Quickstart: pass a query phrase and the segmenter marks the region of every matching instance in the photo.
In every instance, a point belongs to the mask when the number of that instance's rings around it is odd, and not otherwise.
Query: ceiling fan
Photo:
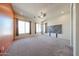
[[[41,11],[37,17],[35,15],[34,18],[38,18],[42,19],[46,17],[46,13],[42,11]]]
[[[42,18],[46,17],[46,13],[45,13],[41,11],[39,16],[38,17],[38,18]]]

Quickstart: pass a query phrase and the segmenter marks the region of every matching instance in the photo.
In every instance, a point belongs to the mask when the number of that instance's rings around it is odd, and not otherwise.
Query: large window
[[[19,26],[18,30],[19,34],[25,33],[25,22],[23,21],[18,21],[18,28]]]
[[[25,22],[26,27],[25,25],[26,30],[25,31],[26,33],[30,33],[30,23],[29,22]]]
[[[45,23],[43,26],[43,31],[45,34]]]
[[[41,32],[41,24],[36,24],[36,32]]]
[[[22,21],[18,21],[18,30],[19,34],[30,33],[30,23],[28,22]]]
[[[47,23],[44,23],[43,26],[43,32],[46,33],[47,33]]]

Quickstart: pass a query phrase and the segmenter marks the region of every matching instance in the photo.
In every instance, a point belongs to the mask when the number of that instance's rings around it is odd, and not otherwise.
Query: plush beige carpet
[[[49,37],[50,36],[41,35],[39,36],[31,37],[23,39],[17,40],[10,46],[12,47],[9,47],[9,49],[7,51],[8,54],[6,55],[11,56],[72,56],[73,54],[73,52],[72,47],[69,47],[69,40],[62,39]]]

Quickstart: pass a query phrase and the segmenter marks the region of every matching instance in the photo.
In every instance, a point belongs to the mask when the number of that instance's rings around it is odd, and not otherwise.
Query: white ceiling
[[[13,7],[16,12],[29,18],[32,20],[38,21],[42,21],[46,19],[47,20],[51,19],[56,16],[61,15],[62,15],[62,13],[66,14],[64,13],[69,13],[70,9],[70,4],[66,3],[15,3],[14,2]],[[45,10],[47,15],[46,14],[46,18],[44,19],[36,19],[38,18],[34,19],[34,16],[38,16],[40,11],[41,10]]]

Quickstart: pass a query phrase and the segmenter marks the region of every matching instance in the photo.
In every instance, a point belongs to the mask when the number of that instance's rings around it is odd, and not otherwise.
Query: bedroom
[[[3,13],[1,14],[0,15],[0,25],[1,23],[0,28],[0,53],[1,55],[16,56],[73,56],[73,46],[72,48],[73,44],[72,35],[71,33],[72,33],[71,27],[72,29],[71,20],[71,12],[70,7],[71,9],[71,4],[67,3],[33,3],[35,4],[31,3],[18,3],[20,4],[16,3],[11,4],[3,3],[5,4],[0,4],[0,13]],[[7,20],[4,19],[6,18]]]

